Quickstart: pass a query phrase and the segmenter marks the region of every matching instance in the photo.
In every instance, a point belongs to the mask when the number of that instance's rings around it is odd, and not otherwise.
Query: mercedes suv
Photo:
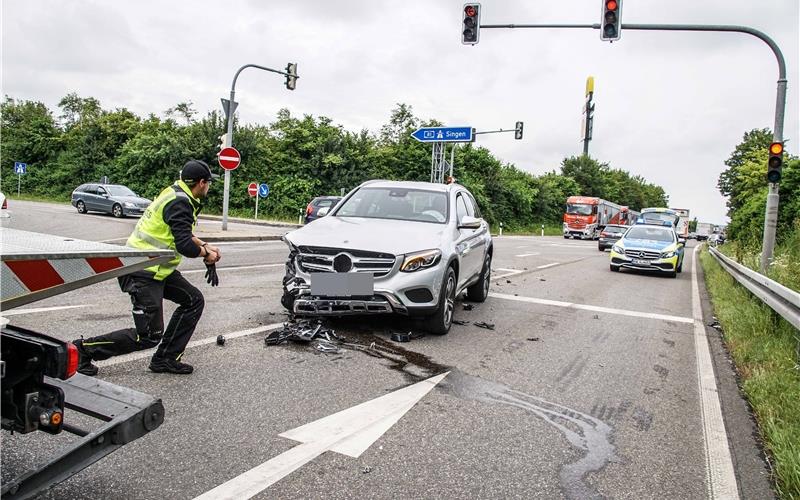
[[[446,334],[451,327],[456,299],[465,289],[470,300],[482,303],[488,295],[493,247],[488,225],[482,218],[475,199],[467,189],[457,184],[441,184],[382,180],[366,182],[351,192],[326,216],[308,225],[288,233],[282,238],[289,248],[281,302],[292,313],[302,316],[338,316],[358,314],[398,314],[426,317],[427,329],[434,334]]]

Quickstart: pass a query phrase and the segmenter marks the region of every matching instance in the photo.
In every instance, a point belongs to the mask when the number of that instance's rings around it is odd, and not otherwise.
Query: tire
[[[667,274],[671,278],[677,278],[677,271],[673,271]]]
[[[568,239],[571,237],[567,234],[566,233],[563,237],[565,238],[563,239]]]
[[[449,266],[444,276],[440,292],[438,308],[435,313],[428,318],[426,322],[426,330],[435,335],[444,335],[448,333],[451,326],[454,312],[455,294],[457,285],[455,272],[452,266]]]
[[[604,252],[605,251],[605,247],[601,245],[598,244],[598,249],[600,252]]]
[[[682,266],[683,262],[682,259],[676,269],[677,273],[681,273],[682,271]]]
[[[615,272],[619,272],[620,270],[620,266],[615,266],[610,264],[609,267],[610,267],[610,271]]]
[[[492,255],[487,252],[484,261],[483,267],[479,276],[479,280],[467,289],[467,297],[474,302],[484,302],[488,296],[490,286],[491,272],[491,265]]]
[[[77,201],[76,206],[78,213],[82,214],[86,214],[87,210],[85,204],[82,200],[78,200],[80,201]]]
[[[112,210],[112,215],[116,218],[120,218],[124,217],[124,213],[121,205],[117,203],[113,205]]]

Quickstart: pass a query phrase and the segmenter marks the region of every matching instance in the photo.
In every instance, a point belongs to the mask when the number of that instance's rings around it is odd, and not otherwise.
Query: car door
[[[459,278],[459,285],[462,285],[480,272],[482,265],[484,255],[482,251],[484,244],[482,240],[483,232],[483,227],[476,229],[461,228],[457,229],[459,234],[456,246],[458,252],[461,257],[461,269]],[[458,227],[465,216],[470,216],[474,217],[474,209],[465,192],[457,192],[456,201],[456,222]]]
[[[91,184],[87,186],[82,194],[83,199],[87,210],[94,210],[92,211],[100,210],[100,207],[98,199],[97,188],[99,186]]]
[[[106,188],[101,185],[97,186],[97,195],[96,197],[98,209],[103,212],[109,213],[111,212],[110,199],[110,195]]]

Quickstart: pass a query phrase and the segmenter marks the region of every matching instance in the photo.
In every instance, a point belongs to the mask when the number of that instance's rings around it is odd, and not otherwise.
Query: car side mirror
[[[458,229],[479,229],[482,223],[482,219],[467,215],[465,215],[461,220],[458,225]]]
[[[684,238],[678,238],[678,244],[681,245],[685,246],[687,240]]]
[[[324,208],[320,208],[317,214],[320,217],[327,215],[330,210],[330,207],[322,207]]]

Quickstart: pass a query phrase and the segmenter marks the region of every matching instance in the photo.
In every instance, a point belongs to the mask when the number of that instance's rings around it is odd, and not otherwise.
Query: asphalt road
[[[220,286],[213,289],[204,283],[202,264],[185,260],[180,270],[206,294],[206,309],[184,359],[196,367],[192,376],[157,375],[147,370],[148,353],[101,362],[99,378],[162,398],[167,419],[159,429],[126,446],[50,490],[43,498],[194,498],[300,445],[280,434],[443,373],[449,373],[357,458],[333,451],[322,453],[257,494],[255,498],[711,498],[709,473],[692,301],[692,247],[687,248],[683,273],[676,279],[630,272],[610,273],[607,252],[598,252],[596,242],[547,237],[497,237],[490,299],[468,311],[459,306],[455,318],[464,322],[445,336],[421,336],[406,344],[390,341],[392,332],[421,332],[416,322],[401,318],[355,318],[328,323],[348,343],[338,354],[322,353],[311,344],[264,345],[264,336],[287,319],[278,300],[286,248],[280,241],[221,243]],[[13,324],[69,340],[131,326],[129,298],[111,281],[32,304],[26,308],[76,307],[9,316]],[[764,464],[753,437],[755,431],[714,330],[708,329],[729,443],[716,443],[731,451],[738,494],[745,499],[771,497]],[[14,215],[16,227],[97,241],[125,237],[136,220],[99,216],[74,218],[69,211],[36,204],[34,216]],[[68,436],[2,435],[2,476],[4,483],[74,438]],[[223,347],[204,340],[221,334],[230,338]],[[474,322],[494,323],[494,331],[477,327]]]

